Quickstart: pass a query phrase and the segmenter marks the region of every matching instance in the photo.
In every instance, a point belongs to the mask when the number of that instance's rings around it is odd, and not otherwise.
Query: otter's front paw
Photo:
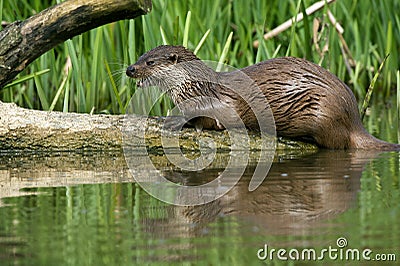
[[[163,128],[164,130],[175,131],[179,131],[186,125],[188,121],[189,120],[182,116],[166,116],[168,117],[164,117],[164,123]]]

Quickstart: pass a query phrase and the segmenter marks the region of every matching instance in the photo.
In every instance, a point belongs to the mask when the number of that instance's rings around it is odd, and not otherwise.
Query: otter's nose
[[[136,70],[135,66],[134,65],[130,65],[127,69],[126,71],[126,75],[130,77],[134,77]]]

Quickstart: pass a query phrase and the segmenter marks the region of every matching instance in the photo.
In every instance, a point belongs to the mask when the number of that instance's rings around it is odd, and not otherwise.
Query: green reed
[[[311,15],[306,15],[305,9],[316,1],[308,0],[270,1],[256,0],[176,1],[154,0],[152,13],[131,21],[121,21],[100,27],[59,45],[39,58],[20,74],[12,85],[0,91],[0,100],[35,109],[102,113],[124,113],[131,97],[135,90],[135,82],[127,77],[124,72],[128,65],[135,62],[142,53],[161,44],[174,44],[186,46],[195,51],[201,59],[223,62],[238,68],[244,67],[269,58],[287,55],[306,58],[320,64],[335,74],[352,88],[360,103],[364,99],[367,89],[377,72],[386,55],[390,54],[381,73],[375,82],[373,97],[385,102],[395,93],[396,81],[396,72],[399,68],[400,16],[394,11],[400,9],[399,1],[348,1],[338,0],[334,3]],[[12,22],[16,20],[23,20],[57,2],[53,0],[44,2],[36,0],[6,1],[0,0],[0,17],[3,21]],[[305,14],[305,20],[294,24],[291,28],[268,40],[263,40],[262,35],[298,13]],[[327,16],[328,8],[344,28],[343,39],[349,48],[350,54],[343,54],[343,42]],[[163,97],[153,109],[153,114],[165,114],[172,104]],[[319,36],[318,45],[322,48],[325,44],[329,49],[322,55],[313,43],[312,38],[314,34]],[[313,32],[313,23],[317,18],[320,22],[320,28],[317,33]],[[260,44],[258,50],[252,46],[256,39]]]
[[[399,122],[400,114],[400,71],[397,71],[396,75],[397,91],[397,99],[396,103],[397,111],[397,130],[397,143],[400,143],[400,129],[399,125],[400,121]]]

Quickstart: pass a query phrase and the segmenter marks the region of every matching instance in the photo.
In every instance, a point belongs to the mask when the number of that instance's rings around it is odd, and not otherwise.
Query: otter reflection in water
[[[171,235],[202,234],[202,228],[219,217],[230,216],[245,220],[247,224],[258,227],[262,231],[274,234],[290,235],[299,233],[303,230],[311,230],[328,219],[336,216],[354,205],[360,186],[360,178],[365,165],[375,158],[380,153],[362,151],[354,152],[322,150],[314,154],[293,160],[284,160],[273,164],[268,176],[261,186],[250,193],[247,188],[253,169],[249,166],[246,173],[235,187],[225,195],[213,202],[204,205],[187,207],[169,206],[164,207],[168,210],[168,218],[161,221],[150,221],[146,229],[159,235],[164,234]],[[164,171],[164,175],[175,182],[198,185],[198,179],[192,177],[192,173],[187,173],[180,171]],[[219,173],[218,168],[210,171],[206,170],[198,173],[204,178],[210,180],[217,177]],[[189,228],[184,226],[188,224],[196,225]]]

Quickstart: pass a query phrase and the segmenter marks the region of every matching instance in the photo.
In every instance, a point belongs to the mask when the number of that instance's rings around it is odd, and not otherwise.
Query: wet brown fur
[[[311,141],[324,148],[335,149],[363,149],[400,150],[400,145],[384,142],[370,135],[363,127],[358,111],[357,103],[353,93],[343,82],[324,68],[303,59],[291,57],[284,57],[265,61],[244,68],[240,70],[251,78],[259,87],[267,99],[275,120],[277,135],[286,137]],[[222,102],[233,105],[248,128],[253,128],[257,123],[253,114],[249,112],[249,108],[232,90],[207,82],[196,82],[200,74],[211,78],[209,79],[233,80],[238,77],[238,72],[215,72],[204,64],[192,52],[181,46],[159,46],[140,57],[137,63],[128,67],[127,72],[128,76],[156,85],[165,86],[175,103],[191,97],[203,95],[218,98]],[[177,81],[177,77],[171,78],[172,73],[167,70],[169,66],[189,62],[179,75],[183,80]],[[203,128],[219,128],[221,127],[205,118],[201,123]],[[218,112],[218,106],[209,106],[211,112]],[[251,88],[244,92],[251,96]],[[187,108],[196,108],[194,105]]]

